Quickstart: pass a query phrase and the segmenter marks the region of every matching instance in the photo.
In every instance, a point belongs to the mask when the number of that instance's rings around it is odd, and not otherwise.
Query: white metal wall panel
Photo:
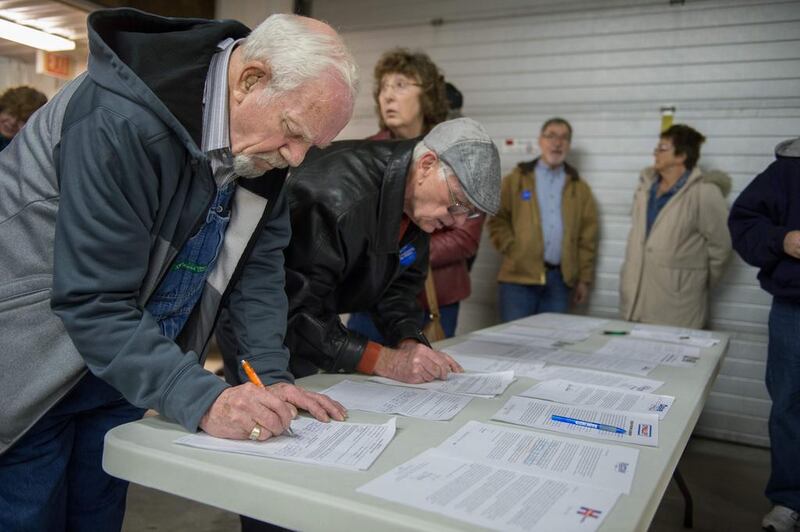
[[[364,137],[376,131],[371,74],[376,60],[387,48],[402,46],[426,50],[465,95],[465,114],[482,121],[499,144],[506,138],[536,138],[541,121],[556,114],[570,119],[575,130],[571,159],[593,188],[601,212],[601,241],[596,279],[587,313],[601,316],[618,317],[618,278],[629,228],[631,202],[640,169],[652,162],[651,150],[657,141],[660,105],[677,105],[676,122],[686,122],[707,135],[700,166],[724,170],[733,177],[731,201],[773,158],[773,147],[783,139],[800,135],[800,1],[692,1],[672,6],[667,1],[501,0],[490,2],[479,0],[314,0],[313,15],[330,22],[344,34],[362,68],[363,87],[353,120],[341,137]],[[712,294],[711,327],[733,334],[732,345],[697,428],[697,433],[759,445],[769,445],[766,424],[770,402],[763,383],[766,354],[766,324],[771,298],[756,285],[755,270],[734,257],[721,284]],[[460,332],[495,323],[495,279],[500,259],[485,235],[472,273],[473,295],[461,306]],[[504,173],[529,156],[503,153],[501,158]]]
[[[215,17],[219,19],[232,19],[240,21],[249,27],[254,28],[270,15],[274,13],[292,13],[293,7],[293,0],[216,0],[215,5]]]
[[[35,65],[15,58],[4,57],[0,57],[0,94],[7,89],[13,87],[21,85],[28,85],[40,91],[50,99],[67,81],[35,73]]]

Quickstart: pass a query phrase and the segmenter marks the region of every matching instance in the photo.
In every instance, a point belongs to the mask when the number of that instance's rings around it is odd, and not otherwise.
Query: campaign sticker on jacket
[[[532,195],[530,190],[529,190],[526,189],[521,192],[521,199],[524,201],[530,201]]]
[[[408,266],[414,263],[416,259],[416,251],[415,247],[411,244],[407,244],[400,249],[399,259],[402,266]]]

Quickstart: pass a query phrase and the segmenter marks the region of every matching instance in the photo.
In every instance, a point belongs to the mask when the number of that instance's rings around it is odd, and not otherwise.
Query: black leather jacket
[[[413,338],[428,344],[418,325],[421,311],[415,296],[422,290],[428,264],[429,235],[410,222],[402,240],[398,241],[402,216],[407,173],[416,141],[359,141],[339,141],[324,150],[312,149],[301,166],[291,171],[285,185],[291,210],[292,239],[285,252],[289,314],[286,342],[291,354],[291,370],[298,377],[314,373],[320,368],[327,371],[354,372],[367,344],[367,337],[345,328],[338,314],[356,311],[370,311],[377,326],[391,346],[406,338]]]

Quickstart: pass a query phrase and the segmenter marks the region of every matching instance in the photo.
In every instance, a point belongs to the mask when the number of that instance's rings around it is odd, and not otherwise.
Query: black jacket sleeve
[[[287,250],[287,292],[289,296],[289,317],[286,340],[291,356],[303,358],[326,371],[354,371],[367,344],[367,338],[360,334],[349,330],[342,324],[337,311],[333,293],[346,268],[347,243],[341,232],[336,215],[317,202],[292,211],[293,219],[302,218],[303,223],[293,224],[292,244]],[[295,261],[292,257],[300,257]]]
[[[745,262],[769,272],[774,269],[779,262],[788,258],[783,249],[783,242],[786,235],[792,228],[785,225],[787,215],[789,196],[788,192],[780,182],[779,161],[775,162],[764,172],[756,177],[741,193],[732,206],[729,217],[728,224],[731,234],[733,247]]]

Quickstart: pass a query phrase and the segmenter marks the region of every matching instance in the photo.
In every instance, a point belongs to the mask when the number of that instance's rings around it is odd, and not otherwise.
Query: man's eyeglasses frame
[[[445,182],[450,196],[451,204],[447,209],[449,214],[454,217],[462,216],[466,216],[466,219],[473,219],[478,218],[482,213],[474,207],[470,205],[463,203],[457,199],[449,183],[449,178],[445,178]]]

